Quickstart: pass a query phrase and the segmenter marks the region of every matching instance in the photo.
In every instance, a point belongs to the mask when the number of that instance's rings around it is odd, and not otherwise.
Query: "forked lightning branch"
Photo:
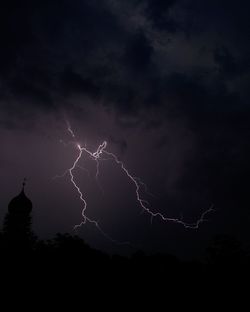
[[[99,167],[100,161],[104,160],[108,160],[113,161],[114,165],[119,166],[121,170],[127,177],[128,183],[132,183],[134,186],[136,203],[135,204],[141,207],[143,211],[147,213],[151,219],[157,217],[164,222],[173,222],[181,225],[185,227],[185,228],[198,229],[201,223],[205,220],[205,216],[209,213],[214,210],[212,206],[208,209],[203,212],[198,220],[192,223],[188,223],[180,219],[176,218],[172,218],[167,216],[160,212],[153,212],[150,208],[148,201],[142,198],[141,193],[141,187],[145,187],[145,184],[137,177],[132,175],[121,160],[113,153],[107,150],[108,143],[105,141],[101,144],[100,144],[95,152],[91,152],[86,146],[82,146],[77,142],[75,134],[71,127],[69,122],[67,120],[67,130],[73,139],[74,144],[78,152],[77,156],[72,165],[72,166],[65,171],[64,174],[54,177],[57,178],[64,177],[68,175],[71,183],[74,188],[78,194],[83,206],[81,213],[82,217],[82,221],[78,224],[74,226],[75,230],[88,222],[94,224],[103,235],[112,241],[119,243],[119,242],[110,237],[107,233],[104,232],[97,221],[88,217],[87,212],[88,205],[83,192],[78,184],[74,175],[76,171],[80,169],[79,163],[83,156],[84,155],[88,155],[96,164],[96,174],[95,176],[98,181],[99,171]]]

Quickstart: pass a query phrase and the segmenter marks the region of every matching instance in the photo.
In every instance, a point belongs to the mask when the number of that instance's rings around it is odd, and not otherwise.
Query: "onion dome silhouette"
[[[8,209],[9,213],[14,214],[30,214],[32,210],[32,204],[31,200],[27,197],[24,190],[26,183],[26,179],[24,179],[24,180],[20,194],[13,198],[10,202],[8,206]]]

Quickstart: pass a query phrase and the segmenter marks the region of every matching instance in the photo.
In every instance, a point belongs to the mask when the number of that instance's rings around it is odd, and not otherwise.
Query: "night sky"
[[[250,173],[249,121],[250,79],[250,36],[249,1],[216,0],[101,0],[36,0],[10,0],[1,2],[0,17],[0,123],[1,223],[7,211],[9,201],[20,192],[23,178],[27,178],[26,194],[33,201],[33,224],[35,232],[42,238],[50,238],[58,232],[72,232],[74,225],[81,222],[82,203],[67,174],[63,179],[52,179],[57,175],[63,173],[72,166],[79,152],[66,128],[69,121],[78,143],[94,152],[105,139],[108,143],[107,150],[115,154],[122,160],[133,176],[140,177],[154,196],[148,194],[141,188],[142,197],[148,200],[152,211],[193,223],[213,204],[215,211],[206,215],[206,220],[196,231],[171,222],[164,223],[157,217],[152,220],[148,214],[144,213],[136,200],[135,187],[114,162],[104,161],[100,163],[99,186],[95,179],[95,163],[86,156],[81,159],[80,165],[89,171],[78,168],[75,172],[75,178],[89,204],[85,214],[98,221],[103,230],[113,238],[123,242],[128,240],[134,247],[117,245],[110,242],[91,224],[84,225],[76,232],[92,246],[110,252],[126,253],[138,249],[157,252],[168,252],[185,258],[200,256],[216,234],[228,234],[248,244],[250,229],[249,181]]]

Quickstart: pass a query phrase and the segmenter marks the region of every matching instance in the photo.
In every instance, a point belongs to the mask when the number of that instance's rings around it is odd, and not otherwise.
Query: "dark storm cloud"
[[[222,208],[223,216],[230,212],[233,217],[222,222],[234,224],[234,218],[241,220],[244,215],[243,210],[249,208],[248,183],[250,171],[249,124],[249,107],[250,45],[249,41],[250,25],[248,1],[184,0],[133,0],[129,1],[115,0],[36,0],[9,0],[1,3],[0,18],[0,126],[4,129],[1,136],[11,148],[1,152],[7,164],[16,151],[22,151],[20,159],[15,159],[17,169],[13,170],[13,164],[6,165],[6,177],[11,173],[14,181],[22,158],[27,165],[24,170],[28,171],[31,163],[34,176],[33,181],[44,175],[55,173],[55,163],[58,172],[68,166],[68,158],[73,157],[69,148],[58,151],[56,130],[62,137],[65,129],[55,123],[53,130],[48,127],[50,146],[30,130],[33,137],[24,144],[27,133],[19,130],[26,129],[25,120],[31,121],[32,126],[46,127],[49,121],[41,121],[45,113],[54,117],[60,109],[66,112],[81,141],[85,139],[94,146],[100,138],[107,139],[111,149],[119,154],[138,176],[146,177],[145,181],[159,197],[154,207],[178,217],[178,212],[184,207],[184,214],[196,218],[202,208],[213,202],[217,211],[210,224],[217,231],[221,230],[215,221]],[[5,134],[6,128],[23,134],[13,139],[7,130],[10,140]],[[60,188],[57,196],[53,195],[66,213],[71,213],[60,200],[61,192]],[[45,169],[50,157],[51,157],[48,173]],[[139,233],[140,226],[136,225],[135,236]],[[33,158],[33,153],[37,153],[37,162]],[[125,191],[124,204],[128,208]],[[114,188],[118,184],[113,177]],[[59,167],[60,160],[66,163]],[[38,184],[38,193],[42,192]],[[194,205],[199,211],[195,213]]]
[[[160,0],[131,1],[127,4],[123,1],[59,0],[53,1],[9,0],[2,4],[0,16],[0,37],[1,41],[0,60],[0,83],[2,110],[8,113],[10,121],[2,120],[1,123],[11,125],[11,119],[23,118],[23,110],[56,110],[59,100],[84,95],[95,103],[100,102],[105,106],[114,107],[122,119],[121,125],[132,127],[141,123],[146,131],[159,130],[159,136],[156,141],[155,148],[160,151],[168,144],[168,136],[160,132],[161,125],[168,122],[183,119],[194,134],[197,142],[193,162],[188,164],[187,175],[180,183],[179,188],[201,188],[210,193],[208,198],[218,197],[227,192],[235,191],[238,197],[245,198],[245,189],[235,185],[242,178],[245,182],[249,167],[247,159],[250,154],[248,146],[249,130],[248,122],[249,110],[249,56],[250,48],[249,39],[250,21],[248,16],[249,8],[249,1],[241,1],[240,5],[234,1]],[[147,117],[140,121],[138,113],[153,110],[160,112],[157,118]],[[110,139],[124,151],[127,143],[116,137]],[[70,101],[61,101],[62,105],[74,108]]]
[[[153,23],[153,24],[157,29],[162,30],[168,30],[172,32],[175,31],[178,26],[178,24],[170,17],[169,16],[169,11],[173,5],[178,1],[176,0],[148,0],[145,12],[148,17]]]
[[[143,33],[139,33],[134,35],[128,43],[126,47],[124,58],[125,65],[131,69],[136,73],[141,72],[146,72],[151,62],[151,58],[153,53],[153,49],[152,47]]]
[[[116,138],[112,136],[109,139],[109,141],[118,146],[121,153],[122,154],[126,151],[127,147],[127,143],[125,139],[122,139]]]
[[[144,29],[129,31],[123,27],[118,16],[111,12],[107,2],[87,1],[53,1],[39,1],[35,3],[28,0],[21,2],[13,0],[5,3],[1,12],[1,38],[0,71],[2,86],[2,98],[16,101],[16,107],[30,106],[31,101],[35,108],[54,108],[54,102],[57,95],[69,96],[75,93],[81,93],[94,98],[100,98],[115,105],[123,111],[134,111],[134,106],[144,102],[146,91],[157,71],[152,62],[154,51],[153,45],[147,37]],[[170,7],[160,0],[159,4],[161,9],[159,12],[153,1],[148,1],[145,8],[146,16],[154,22]],[[142,75],[147,75],[146,82]]]
[[[249,24],[243,7],[235,6],[230,2],[219,3],[212,1],[201,3],[197,1],[157,0],[131,1],[127,14],[131,14],[139,8],[139,16],[135,18],[135,22],[143,18],[145,22],[135,27],[128,23],[126,28],[122,22],[121,11],[112,10],[112,1],[53,1],[27,1],[20,2],[13,0],[5,3],[1,12],[1,50],[0,54],[1,98],[16,100],[16,106],[23,106],[32,102],[35,107],[54,108],[57,97],[69,97],[76,94],[83,94],[95,100],[101,100],[118,108],[123,112],[134,112],[143,107],[165,105],[167,110],[186,108],[187,104],[176,100],[179,94],[185,93],[188,83],[193,84],[195,80],[201,85],[200,75],[226,80],[247,72],[247,47],[238,53],[231,46],[241,41],[239,37],[247,33]],[[201,40],[206,39],[212,52],[208,57],[214,65],[207,70],[205,63],[197,65],[198,73],[185,68],[169,67],[166,59],[158,65],[159,53],[157,44],[167,37],[171,39],[163,47],[167,56],[172,41],[187,35],[193,39],[190,43],[196,49],[203,44]],[[218,93],[228,87],[222,82],[211,91],[204,78],[203,91]],[[186,44],[180,43],[184,46],[172,47],[177,58],[185,58]],[[189,96],[194,98],[189,101],[196,103],[198,90],[191,87]],[[176,74],[186,76],[186,84],[175,83]],[[220,32],[221,46],[216,36],[217,27]],[[116,7],[122,6],[122,2],[116,1]],[[197,61],[193,58],[193,68]],[[162,69],[166,72],[162,75]]]
[[[238,185],[246,185],[250,171],[247,159],[250,157],[249,139],[250,132],[249,123],[249,109],[245,107],[238,93],[229,92],[223,83],[221,85],[218,80],[216,90],[212,85],[209,89],[202,81],[193,80],[181,75],[170,78],[172,96],[177,99],[177,103],[182,103],[182,107],[181,112],[186,116],[190,122],[190,127],[196,135],[197,148],[195,160],[192,164],[189,164],[189,172],[187,179],[192,179],[192,186],[198,190],[201,186],[209,190],[211,198],[214,198],[215,202],[222,199],[231,203],[229,205],[235,205],[235,201],[239,204],[248,201],[246,188]],[[184,190],[188,185],[188,181],[184,178],[181,183]],[[164,139],[161,144],[165,143]]]
[[[227,79],[234,78],[243,74],[247,73],[249,70],[250,61],[249,58],[242,58],[238,59],[232,55],[228,49],[224,47],[220,47],[215,50],[214,55],[214,59],[215,61],[218,65],[218,69],[219,73]]]
[[[116,1],[117,11],[112,10],[112,1],[52,1],[36,1],[26,0],[21,2],[14,0],[2,3],[0,27],[1,46],[0,57],[1,99],[16,103],[11,105],[3,104],[4,110],[31,108],[38,109],[54,109],[57,99],[84,94],[95,101],[99,100],[118,109],[122,114],[128,113],[136,114],[137,110],[152,107],[165,107],[166,115],[171,116],[183,114],[196,124],[206,123],[220,111],[226,111],[226,115],[237,113],[247,100],[248,93],[246,87],[243,94],[239,94],[247,79],[249,72],[249,44],[246,40],[250,25],[247,14],[248,2],[243,1],[241,6],[237,6],[231,1],[215,1],[173,0],[167,1],[159,0],[131,1],[128,11],[130,15],[140,7],[139,15],[146,21],[136,28],[129,24],[125,27],[122,21],[120,8],[123,2]],[[165,55],[169,53],[169,47],[173,50],[177,60],[185,59],[186,49],[189,45],[198,50],[207,45],[210,50],[205,61],[196,65],[195,51],[191,68],[173,66],[166,59],[158,64],[159,54],[158,42],[167,37],[172,38],[162,47],[166,50]],[[238,90],[234,82],[236,78],[242,80]],[[180,38],[181,42],[176,48],[172,43]],[[188,34],[190,42],[184,43],[183,38]],[[234,86],[234,90],[226,83],[230,80]],[[207,69],[208,58],[212,65]],[[220,123],[225,122],[225,127],[229,126],[223,118]]]
[[[66,97],[75,94],[79,94],[83,93],[93,98],[98,97],[100,94],[100,90],[99,86],[96,85],[95,81],[90,78],[83,78],[83,76],[76,72],[71,69],[73,68],[65,68],[64,72],[62,72],[60,79],[60,87],[64,90],[63,93]]]
[[[109,53],[108,47],[114,42],[119,45],[120,38],[127,36],[120,27],[116,19],[102,4],[89,1],[54,1],[41,1],[35,2],[26,0],[21,4],[17,1],[8,1],[1,11],[1,54],[0,59],[1,75],[6,97],[10,95],[15,97],[19,100],[32,98],[36,102],[43,102],[45,107],[51,105],[49,100],[53,92],[60,93],[68,89],[69,93],[77,89],[81,92],[96,96],[99,88],[92,82],[98,70],[98,49],[105,50]],[[110,64],[105,65],[106,60],[104,56],[104,62],[99,66],[103,68],[102,75],[105,71],[105,66],[109,70]]]
[[[222,35],[229,37],[233,35],[237,35],[238,39],[247,40],[244,36],[248,31],[249,27],[248,11],[250,6],[248,0],[242,0],[238,3],[234,1],[229,1],[223,0],[219,1],[213,0],[209,1],[189,0],[184,0],[182,1],[178,1],[186,11],[187,15],[185,16],[193,22],[188,25],[195,31],[205,32],[217,29],[220,33]]]

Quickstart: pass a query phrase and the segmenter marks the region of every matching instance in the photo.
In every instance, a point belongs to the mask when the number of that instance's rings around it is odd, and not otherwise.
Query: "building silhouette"
[[[33,205],[30,199],[26,196],[25,191],[25,187],[26,181],[24,180],[20,194],[19,194],[11,200],[8,206],[8,211],[5,217],[3,227],[3,235],[8,247],[16,249],[22,248],[31,248],[35,241],[35,237],[32,231],[31,224],[32,226],[32,219],[31,214]]]

